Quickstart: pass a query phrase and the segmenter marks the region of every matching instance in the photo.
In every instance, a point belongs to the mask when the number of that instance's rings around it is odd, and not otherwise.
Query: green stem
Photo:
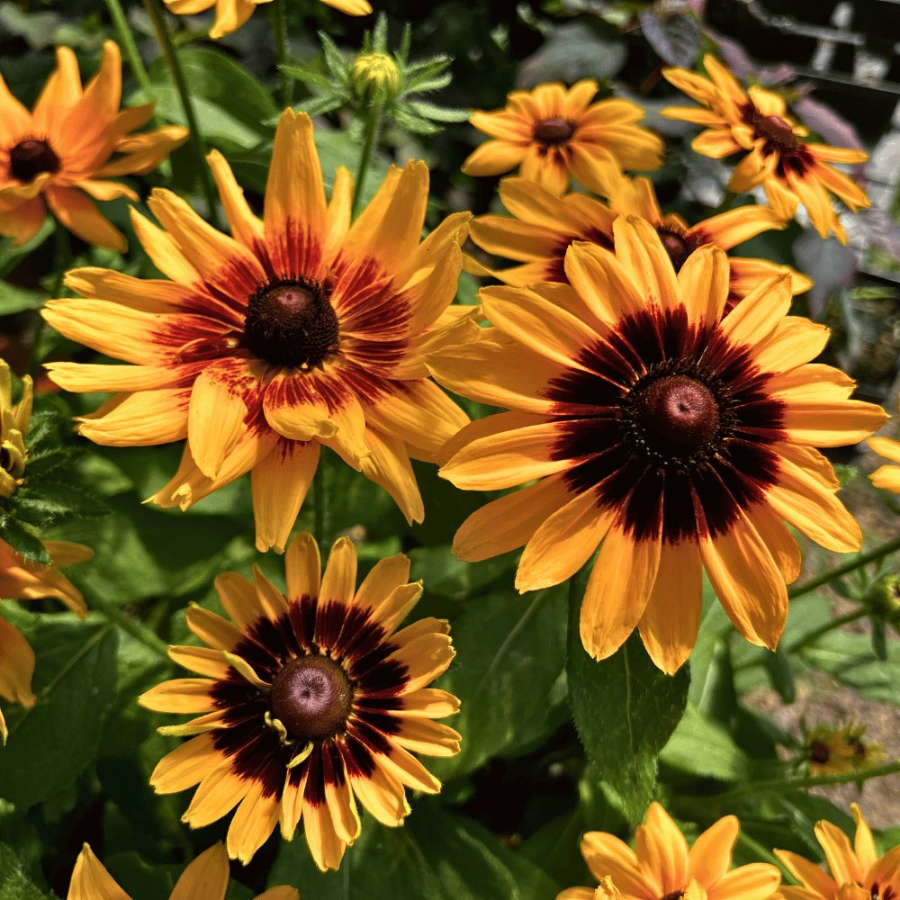
[[[145,7],[152,21],[178,93],[189,130],[189,142],[194,154],[201,180],[202,187],[209,207],[208,220],[217,229],[221,228],[218,212],[215,189],[213,183],[210,169],[206,162],[204,142],[198,127],[186,80],[166,22],[165,14],[160,4],[160,0],[144,0]]]
[[[139,53],[132,30],[119,0],[105,0],[109,12],[118,33],[120,42],[124,48],[133,74],[148,100],[154,99],[154,90],[148,73]]]
[[[276,48],[276,54],[279,71],[282,106],[287,107],[291,105],[293,93],[294,79],[286,70],[288,59],[286,13],[286,5],[285,0],[276,0],[272,5],[272,19]]]
[[[790,883],[795,883],[792,876],[773,853],[757,841],[742,831],[738,833],[738,843],[743,844],[760,859],[777,867],[782,873],[782,875],[791,879]]]
[[[111,623],[119,627],[161,657],[168,660],[168,645],[155,634],[126,613],[122,609],[106,600],[94,596],[91,600],[90,607],[98,612]]]
[[[867,615],[869,611],[863,608],[855,610],[845,615],[830,621],[799,639],[795,643],[788,647],[788,652],[793,653],[808,646],[813,643],[821,637],[831,631],[853,622]]]
[[[323,451],[320,455],[319,463],[315,473],[313,485],[314,517],[314,537],[321,551],[325,550],[327,535],[328,473],[327,458]]]
[[[823,574],[791,589],[789,593],[789,598],[794,599],[814,591],[821,586],[852,572],[891,553],[900,549],[900,538],[896,538],[865,554],[860,554],[844,565]]]
[[[61,292],[66,272],[70,265],[72,256],[70,235],[65,226],[55,219],[56,257],[55,277],[50,294],[50,299],[57,299]],[[41,361],[39,356],[41,340],[46,324],[42,315],[38,312],[34,328],[31,346],[29,355],[28,374],[34,377],[40,368]]]
[[[369,109],[363,146],[357,171],[352,207],[352,215],[355,215],[358,206],[367,172],[380,125],[382,109],[377,104]]]
[[[773,793],[780,794],[786,791],[804,789],[812,787],[855,783],[900,772],[900,759],[895,762],[874,768],[832,775],[811,776],[793,779],[758,781],[730,791],[710,796],[708,799],[720,805],[726,805],[735,800],[759,793]]]

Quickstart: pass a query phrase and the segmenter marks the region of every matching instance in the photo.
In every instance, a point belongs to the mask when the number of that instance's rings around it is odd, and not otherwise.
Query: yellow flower
[[[409,560],[401,554],[378,562],[357,590],[356,547],[345,537],[335,542],[322,580],[319,551],[311,535],[302,532],[286,551],[286,597],[255,568],[255,585],[234,572],[219,576],[215,586],[233,623],[197,606],[187,610],[188,627],[210,648],[172,647],[169,654],[178,664],[205,677],[164,682],[138,699],[143,706],[161,712],[202,714],[189,723],[160,729],[165,734],[193,737],[159,762],[150,781],[158,793],[180,792],[199,784],[183,820],[196,829],[236,811],[227,833],[228,854],[247,864],[280,822],[282,837],[291,841],[302,818],[312,857],[322,870],[338,868],[345,850],[361,833],[356,799],[382,824],[398,827],[409,812],[404,787],[436,794],[441,785],[411,753],[445,757],[458,753],[460,735],[434,720],[458,712],[458,699],[428,686],[449,667],[454,655],[447,621],[429,617],[394,632],[422,596],[422,583],[409,584]]]
[[[816,836],[824,851],[828,866],[828,872],[803,857],[791,852],[776,849],[774,853],[794,877],[800,882],[801,886],[782,886],[781,893],[786,900],[892,900],[900,896],[900,846],[895,847],[879,858],[871,831],[857,804],[851,806],[857,828],[853,847],[846,835],[834,825],[826,821],[819,821],[815,827]]]
[[[77,60],[71,48],[57,47],[57,68],[47,82],[31,113],[11,94],[0,75],[0,234],[12,237],[20,245],[35,236],[46,216],[46,204],[64,227],[89,243],[122,251],[127,247],[124,236],[100,212],[93,200],[107,201],[122,197],[137,201],[138,197],[130,188],[109,179],[121,175],[149,173],[187,138],[187,129],[173,125],[150,132],[134,133],[153,116],[153,104],[121,110],[121,60],[118,46],[109,40],[103,45],[103,61],[96,75],[83,90]]]
[[[851,772],[857,769],[868,767],[887,758],[882,745],[867,743],[862,739],[868,727],[863,724],[849,724],[839,729],[818,726],[805,735],[805,748],[806,760],[811,775],[837,774]]]
[[[707,127],[692,143],[694,151],[713,158],[725,158],[737,153],[745,153],[733,172],[728,186],[731,191],[746,192],[762,184],[772,208],[785,219],[793,219],[800,204],[804,205],[815,228],[824,239],[832,230],[841,242],[846,243],[846,234],[835,212],[829,192],[840,198],[854,211],[871,205],[867,195],[853,179],[833,168],[830,163],[862,163],[869,157],[864,151],[830,146],[805,140],[810,132],[788,116],[783,98],[760,87],[752,86],[745,91],[731,73],[712,56],[708,55],[703,60],[709,78],[678,68],[665,69],[662,74],[675,86],[706,107],[668,107],[661,114]]]
[[[589,888],[572,888],[561,892],[556,900],[611,900],[617,896],[628,900],[765,900],[773,896],[781,881],[779,870],[773,865],[757,863],[731,869],[732,851],[739,832],[739,822],[735,816],[725,816],[700,835],[690,848],[684,836],[659,803],[652,803],[644,823],[636,829],[635,851],[614,835],[602,832],[587,832],[582,841],[582,853],[592,873],[602,884],[596,891]]]
[[[591,190],[606,195],[619,180],[622,170],[652,171],[661,167],[664,144],[660,137],[637,124],[643,117],[645,111],[637,104],[621,99],[609,99],[591,103],[599,88],[594,80],[581,80],[568,90],[560,83],[543,84],[530,91],[516,91],[509,94],[506,108],[492,112],[474,112],[470,118],[470,123],[493,138],[477,148],[463,164],[463,172],[475,176],[499,175],[519,166],[522,177],[537,182],[553,194],[561,194],[566,190],[572,177]]]
[[[359,96],[372,102],[383,102],[396,97],[402,86],[401,75],[394,60],[389,54],[381,52],[360,54],[354,62],[351,71],[355,91]]]
[[[900,465],[883,465],[870,475],[873,484],[878,488],[886,490],[896,494],[900,494]],[[900,464],[900,441],[882,437],[873,437],[867,442],[869,447],[874,451],[885,458],[891,463]]]
[[[227,853],[221,843],[217,843],[194,859],[185,869],[172,892],[169,900],[224,900],[229,883],[229,869]],[[88,844],[84,844],[75,865],[66,900],[130,900],[95,855]],[[300,900],[297,889],[287,886],[281,886],[267,890],[255,900]]]
[[[208,34],[212,39],[217,40],[228,35],[243,26],[255,12],[257,6],[272,2],[272,0],[164,0],[169,11],[177,15],[195,15],[206,11],[215,7],[215,21]],[[367,0],[320,0],[325,4],[349,15],[359,16],[371,13],[372,9]]]
[[[613,223],[618,215],[634,215],[647,220],[658,232],[677,272],[698,247],[712,244],[726,251],[764,231],[783,228],[788,224],[767,206],[745,206],[717,215],[690,226],[677,214],[663,214],[660,210],[652,183],[646,178],[623,179],[611,193],[608,206],[579,192],[557,197],[536,183],[520,178],[506,178],[500,184],[500,198],[515,218],[489,214],[476,218],[471,225],[472,241],[489,252],[522,263],[500,271],[485,269],[471,260],[467,263],[474,274],[489,274],[511,285],[522,286],[547,282],[567,283],[564,267],[565,252],[574,241],[586,241],[611,250],[613,243]],[[813,282],[793,269],[764,260],[730,256],[729,308],[766,278],[785,273],[790,275],[792,295],[809,290]]]
[[[233,236],[229,238],[210,227],[184,201],[168,191],[154,191],[149,204],[165,231],[134,212],[134,229],[154,264],[171,280],[140,280],[101,268],[71,271],[66,283],[88,299],[51,300],[44,309],[45,319],[64,335],[133,366],[58,364],[49,366],[53,380],[68,390],[121,392],[96,413],[81,418],[79,432],[98,443],[117,446],[161,444],[188,438],[182,464],[174,479],[152,498],[162,506],[185,508],[250,470],[259,549],[282,551],[315,472],[323,444],[390,493],[410,521],[422,521],[425,512],[409,458],[433,459],[439,449],[469,419],[428,377],[423,358],[461,317],[447,308],[455,296],[469,214],[454,213],[421,242],[430,177],[423,162],[392,169],[368,207],[351,226],[352,177],[345,169],[338,170],[331,202],[327,204],[310,118],[286,110],[278,126],[262,221],[252,213],[225,159],[215,152],[209,156]]]
[[[0,497],[10,498],[17,488],[23,481],[27,452],[24,440],[28,430],[33,402],[33,385],[31,377],[27,375],[22,378],[23,388],[22,396],[17,404],[12,404],[12,386],[10,368],[4,360],[0,360]]]
[[[581,569],[601,544],[581,609],[581,637],[587,652],[600,660],[613,654],[637,626],[655,664],[670,674],[681,666],[694,647],[700,619],[703,570],[737,629],[752,643],[774,649],[784,628],[788,605],[786,585],[796,579],[801,565],[800,549],[782,520],[834,552],[853,552],[861,546],[861,529],[836,496],[839,486],[829,462],[813,447],[855,444],[887,419],[879,406],[849,399],[855,382],[836,368],[810,363],[826,346],[828,328],[788,315],[792,294],[788,276],[765,280],[726,315],[730,271],[725,253],[711,244],[694,251],[677,274],[656,230],[647,221],[622,216],[613,225],[615,253],[591,244],[573,243],[566,256],[565,269],[570,285],[483,288],[479,296],[492,327],[431,357],[428,364],[438,381],[463,396],[510,410],[470,424],[443,449],[441,475],[464,490],[500,490],[535,482],[484,506],[463,523],[454,540],[454,552],[467,562],[489,558],[525,545],[515,581],[521,592],[560,584]]]
[[[81,594],[56,568],[89,560],[93,554],[90,549],[81,545],[63,541],[44,541],[43,545],[51,557],[52,565],[46,566],[24,559],[7,544],[0,539],[0,598],[27,600],[54,597],[82,618],[88,614]],[[0,616],[0,697],[27,707],[33,706],[36,700],[31,688],[35,659],[33,651],[21,632]],[[7,726],[0,710],[0,738],[4,744],[7,738]]]

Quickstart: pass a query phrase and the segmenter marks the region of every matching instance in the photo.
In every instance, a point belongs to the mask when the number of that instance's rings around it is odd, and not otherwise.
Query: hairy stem
[[[365,179],[370,163],[380,124],[382,111],[380,106],[375,105],[370,108],[367,119],[364,142],[357,171],[352,206],[352,216],[356,213],[359,203]]]
[[[858,620],[868,614],[868,610],[862,608],[853,611],[845,615],[827,622],[820,627],[800,638],[788,648],[788,653],[793,653],[812,644],[821,637],[831,631]]]
[[[789,590],[789,599],[794,599],[810,593],[822,586],[872,562],[874,562],[895,551],[900,550],[900,538],[896,538],[865,554],[860,554],[845,564],[808,581]]]
[[[205,147],[197,122],[187,83],[170,34],[164,13],[159,0],[144,0],[145,7],[152,21],[178,93],[190,133],[189,142],[194,154],[202,186],[209,210],[208,221],[217,229],[221,228],[219,218],[215,191],[210,170],[205,158]]]
[[[155,96],[148,72],[140,56],[132,30],[119,0],[104,0],[117,31],[121,43],[128,58],[130,67],[135,78],[149,100]]]
[[[166,643],[137,620],[131,617],[120,608],[108,601],[95,596],[91,600],[90,607],[99,613],[111,623],[119,627],[162,658],[168,660],[168,647]]]
[[[286,0],[276,0],[272,4],[272,20],[280,82],[281,102],[283,107],[289,107],[292,102],[294,83],[294,78],[286,70],[288,59],[286,12]]]

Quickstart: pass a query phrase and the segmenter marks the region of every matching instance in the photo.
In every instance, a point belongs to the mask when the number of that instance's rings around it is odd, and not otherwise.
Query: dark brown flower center
[[[684,895],[684,890],[670,892],[659,899],[661,900],[680,900]]]
[[[697,247],[685,237],[673,231],[666,229],[660,229],[658,232],[663,245],[671,260],[676,273],[680,270],[688,258]]]
[[[809,747],[809,759],[814,762],[821,764],[827,763],[830,758],[830,751],[827,745],[823,742],[819,740],[813,740]]]
[[[780,150],[788,150],[793,149],[798,145],[790,124],[779,116],[764,116],[751,104],[744,117],[754,130],[757,136],[765,139],[769,145]]]
[[[671,375],[660,379],[651,384],[644,395],[644,424],[649,434],[658,439],[662,446],[669,445],[685,450],[694,450],[712,440],[717,434],[719,427],[719,409],[715,398],[708,388],[699,381],[685,375]]]
[[[273,680],[270,698],[272,715],[281,721],[291,738],[308,741],[322,739],[335,735],[343,729],[351,712],[353,695],[352,685],[341,665],[326,656],[310,656],[291,660]]]
[[[547,146],[557,146],[563,144],[570,139],[576,129],[574,124],[561,118],[549,118],[538,123],[534,128],[533,135],[534,139]]]
[[[250,298],[245,321],[244,344],[253,354],[271,365],[293,367],[310,367],[318,365],[325,357],[336,352],[339,346],[339,322],[330,301],[330,292],[325,284],[304,280],[285,280],[266,285]]]
[[[47,141],[30,139],[21,142],[10,150],[10,169],[13,177],[23,182],[30,182],[40,174],[45,172],[54,173],[60,170],[60,161]]]
[[[0,468],[12,474],[13,464],[12,456],[7,447],[0,447]]]

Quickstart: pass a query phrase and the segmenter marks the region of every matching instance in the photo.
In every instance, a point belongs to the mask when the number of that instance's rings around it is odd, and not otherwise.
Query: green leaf
[[[4,281],[0,281],[0,316],[8,315],[28,310],[39,309],[44,303],[48,296],[42,291],[36,291],[22,288]]]
[[[725,729],[708,719],[693,704],[688,704],[683,717],[669,740],[660,753],[660,761],[666,765],[705,778],[713,778],[725,782],[736,782],[748,777],[749,760]]]
[[[615,790],[621,800],[623,812],[632,824],[641,820],[654,794],[657,774],[657,756],[679,723],[686,707],[689,678],[684,667],[673,678],[658,670],[645,651],[638,634],[634,633],[615,655],[600,662],[591,659],[582,646],[579,630],[579,617],[581,590],[573,591],[570,606],[567,668],[570,700],[577,730],[589,758],[594,762],[604,781]]]
[[[514,755],[550,736],[565,720],[565,592],[561,588],[522,596],[511,592],[472,597],[464,612],[453,620],[452,633],[457,653],[453,666],[441,682],[442,687],[463,699],[461,712],[449,723],[463,735],[462,750],[456,757],[436,761],[430,766],[439,778],[446,780],[469,773],[492,757]]]
[[[0,900],[48,900],[55,896],[41,890],[29,879],[24,871],[18,855],[14,850],[4,844],[0,844]]]
[[[23,807],[29,807],[48,799],[70,786],[95,757],[102,728],[115,694],[117,636],[112,625],[96,621],[81,622],[68,615],[29,615],[19,610],[7,610],[3,613],[25,632],[36,653],[34,690],[38,701],[32,709],[9,711],[9,743],[0,749],[0,795]]]
[[[402,828],[387,829],[366,817],[360,839],[347,854],[338,872],[323,874],[315,868],[303,837],[282,846],[269,877],[269,885],[290,884],[299,886],[306,896],[322,900],[383,900],[388,896],[395,900],[545,900],[556,895],[560,887],[529,860],[504,846],[496,837],[472,820],[443,810],[437,803],[423,800],[414,806],[412,814]]]
[[[18,265],[19,261],[26,257],[43,243],[54,230],[53,220],[48,215],[33,238],[22,245],[16,246],[11,239],[0,239],[0,277],[4,277]]]
[[[42,565],[50,565],[52,561],[49,554],[41,541],[29,526],[20,522],[7,513],[2,513],[0,517],[0,537],[24,558],[38,563]]]

